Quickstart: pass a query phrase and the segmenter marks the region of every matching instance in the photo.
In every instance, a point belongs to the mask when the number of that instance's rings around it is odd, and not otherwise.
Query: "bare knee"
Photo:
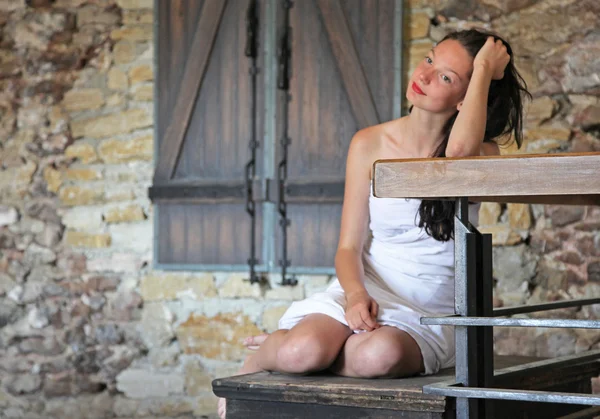
[[[277,363],[279,368],[282,372],[295,373],[305,373],[317,371],[325,369],[334,361],[336,354],[330,354],[331,351],[326,347],[325,342],[321,342],[316,336],[308,334],[307,335],[291,336],[285,340],[277,350]]]
[[[408,361],[404,348],[400,345],[394,345],[384,341],[379,340],[374,342],[367,341],[357,347],[352,360],[352,369],[357,376],[363,378],[372,378],[393,377],[398,375],[398,371],[402,369],[402,363]]]

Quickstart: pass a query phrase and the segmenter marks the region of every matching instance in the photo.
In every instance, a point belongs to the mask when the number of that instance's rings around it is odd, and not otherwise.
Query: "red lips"
[[[414,91],[419,94],[421,95],[425,95],[425,94],[414,81],[412,85],[413,86],[411,86],[413,90]]]

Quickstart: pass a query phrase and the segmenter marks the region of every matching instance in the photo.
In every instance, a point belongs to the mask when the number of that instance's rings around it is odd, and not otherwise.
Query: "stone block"
[[[133,100],[143,102],[152,101],[154,97],[154,84],[145,84],[137,86],[133,89],[132,96]]]
[[[175,373],[163,373],[153,372],[135,368],[131,368],[120,373],[117,377],[117,389],[125,394],[127,397],[135,399],[143,399],[151,397],[166,397],[184,393],[184,375]]]
[[[579,206],[546,206],[546,216],[551,219],[553,227],[563,227],[581,220],[583,218],[585,211],[583,207]]]
[[[93,5],[86,5],[77,9],[77,23],[78,27],[90,24],[99,24],[112,26],[118,24],[121,19],[117,10],[113,8],[106,9]]]
[[[501,205],[497,203],[491,202],[483,202],[480,207],[479,212],[479,226],[493,225],[497,224],[497,223],[502,211]]]
[[[552,117],[557,106],[557,102],[547,96],[543,96],[538,98],[537,98],[530,102],[526,102],[527,106],[525,112],[527,122],[535,122],[540,123]]]
[[[140,402],[139,400],[135,400],[129,399],[125,397],[119,396],[115,396],[114,401],[113,408],[114,412],[117,417],[134,417],[139,406]]]
[[[63,176],[65,180],[78,181],[88,181],[99,180],[103,178],[102,171],[98,169],[92,168],[74,168],[72,167],[67,169],[63,172]]]
[[[153,135],[146,135],[148,136],[139,137],[129,140],[115,140],[111,139],[105,140],[98,145],[98,153],[101,159],[106,163],[118,163],[136,160],[152,160],[153,156]]]
[[[292,301],[297,300],[301,300],[305,298],[304,287],[300,284],[293,286],[276,286],[273,288],[266,291],[265,296],[266,299],[277,300],[288,300]]]
[[[204,395],[196,397],[196,402],[194,411],[194,415],[204,417],[216,417],[217,409],[217,404],[218,398],[212,393],[205,393]]]
[[[494,278],[498,279],[497,289],[505,291],[513,291],[521,288],[522,282],[531,282],[536,272],[537,264],[537,259],[526,245],[523,244],[518,246],[504,247],[493,248],[493,258],[494,262],[493,273]]]
[[[130,109],[125,111],[88,119],[73,121],[71,124],[72,135],[75,137],[82,137],[95,138],[99,139],[132,132],[139,129],[148,127],[152,125],[152,116],[144,109]]]
[[[143,256],[131,253],[118,252],[106,257],[99,257],[91,258],[86,261],[86,267],[89,272],[100,272],[104,271],[109,272],[132,273],[138,273],[144,264],[148,262]]]
[[[133,222],[145,220],[145,216],[142,207],[139,205],[130,205],[126,207],[122,207],[112,208],[106,211],[102,216],[102,217],[106,223],[114,223]]]
[[[129,10],[136,9],[153,9],[153,0],[117,0],[117,5],[123,9]]]
[[[142,24],[149,24],[153,23],[153,18],[154,18],[152,10],[143,9],[139,10],[132,9],[134,10],[123,10],[123,25]]]
[[[190,359],[184,364],[185,384],[185,390],[187,395],[192,396],[197,396],[212,390],[212,385],[211,385],[213,378],[205,369],[200,362],[192,359]]]
[[[103,189],[95,189],[78,186],[63,186],[59,191],[59,198],[64,205],[69,206],[90,205],[101,202],[103,195]]]
[[[103,225],[102,214],[102,210],[94,207],[80,207],[76,206],[64,210],[63,223],[66,228],[74,230],[88,230],[92,231],[97,230]]]
[[[34,243],[28,246],[23,255],[22,261],[24,265],[29,266],[33,266],[52,263],[57,259],[57,255],[51,249],[40,246]]]
[[[70,246],[76,247],[97,248],[106,248],[111,246],[111,236],[108,234],[93,234],[69,230],[65,235],[65,243]]]
[[[172,326],[174,319],[173,313],[162,303],[147,303],[143,306],[141,325],[141,334],[144,342],[148,348],[157,348],[167,346],[171,341],[175,335]]]
[[[509,203],[507,205],[507,209],[510,227],[515,228],[513,229],[527,230],[531,228],[532,221],[530,209],[528,204],[517,204]]]
[[[241,341],[246,337],[262,333],[247,315],[239,313],[225,313],[210,317],[203,315],[192,315],[176,329],[176,334],[183,351],[187,354],[197,354],[209,359],[225,361],[239,361],[245,356],[246,350]]]
[[[94,88],[85,89],[71,90],[65,93],[62,104],[69,111],[78,111],[99,109],[105,104],[104,95],[100,89]]]
[[[129,78],[132,85],[138,83],[148,81],[152,81],[154,78],[153,69],[151,65],[139,65],[131,68],[129,72]]]
[[[17,222],[19,218],[19,214],[16,208],[3,205],[0,205],[0,227],[11,225]]]
[[[50,166],[48,166],[43,169],[43,177],[47,184],[46,188],[50,192],[56,193],[59,189],[63,182],[63,179],[60,171],[57,170]]]
[[[9,378],[6,385],[6,388],[9,393],[16,396],[26,394],[30,394],[35,392],[40,389],[42,384],[42,380],[39,375],[29,374],[21,374]]]
[[[97,155],[94,146],[88,143],[79,142],[71,145],[65,151],[65,155],[66,157],[79,159],[82,163],[86,164],[93,163],[97,161]]]
[[[105,189],[104,200],[106,202],[112,202],[129,201],[134,199],[135,195],[133,191],[130,187],[122,186],[124,187],[115,186],[113,187],[109,187]]]
[[[405,29],[408,40],[412,40],[427,37],[428,33],[429,33],[430,19],[428,14],[424,12],[413,12],[406,14],[407,18],[407,25],[405,25]]]
[[[219,289],[219,296],[222,298],[242,298],[246,297],[257,298],[261,298],[261,288],[259,284],[251,284],[247,278],[247,274],[231,274],[224,284]]]
[[[131,41],[149,41],[153,39],[153,28],[151,24],[146,24],[144,25],[135,25],[127,26],[116,29],[112,31],[110,35],[112,39],[117,40],[121,40],[123,39]]]
[[[170,300],[176,300],[183,296],[199,300],[206,298],[216,297],[217,293],[213,276],[208,274],[204,275],[199,275],[179,274],[173,273],[163,274],[156,272],[149,275],[142,279],[140,286],[140,291],[145,301]]]
[[[112,238],[112,246],[118,249],[128,251],[133,251],[137,253],[145,253],[150,254],[151,252],[153,240],[153,231],[152,224],[148,222],[136,223],[113,223],[108,226],[108,231]]]
[[[109,70],[107,77],[107,85],[109,89],[113,90],[124,91],[129,88],[129,80],[127,74],[123,71],[114,67]]]
[[[135,60],[137,57],[135,45],[134,43],[128,40],[123,39],[119,41],[114,45],[113,50],[113,59],[115,64],[127,64]]]
[[[112,107],[116,107],[124,104],[125,102],[125,96],[121,94],[115,93],[107,98],[107,103],[106,101],[107,106]]]
[[[277,306],[271,307],[265,309],[262,316],[262,326],[265,331],[271,333],[279,329],[278,324],[280,319],[288,308],[288,305],[281,305]]]
[[[161,398],[149,399],[141,401],[140,405],[137,411],[137,417],[150,418],[189,417],[188,415],[192,413],[193,409],[192,400],[185,397],[171,397],[167,398]]]

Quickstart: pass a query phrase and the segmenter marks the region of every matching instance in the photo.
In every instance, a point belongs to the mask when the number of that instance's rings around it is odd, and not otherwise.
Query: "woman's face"
[[[473,59],[466,50],[458,41],[449,39],[442,42],[433,48],[417,67],[410,79],[406,95],[407,99],[415,106],[436,113],[456,110],[458,105],[464,98],[472,71]]]

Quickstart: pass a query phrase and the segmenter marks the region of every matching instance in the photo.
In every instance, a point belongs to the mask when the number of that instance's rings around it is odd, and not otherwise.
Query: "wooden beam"
[[[317,0],[329,38],[331,47],[347,93],[359,129],[378,124],[380,121],[370,89],[358,55],[348,23],[339,0]]]
[[[600,153],[564,153],[556,154],[493,156],[483,156],[459,158],[411,159],[399,160],[379,160],[374,163],[374,195],[378,197],[432,199],[467,197],[475,201],[515,202],[553,204],[600,205]]]
[[[154,178],[154,184],[167,182],[172,178],[183,144],[185,136],[202,82],[207,68],[209,59],[223,14],[228,0],[205,0],[201,12],[199,22],[192,43],[184,71],[179,95],[173,110],[172,117],[166,129],[164,138],[160,139],[160,146]]]

